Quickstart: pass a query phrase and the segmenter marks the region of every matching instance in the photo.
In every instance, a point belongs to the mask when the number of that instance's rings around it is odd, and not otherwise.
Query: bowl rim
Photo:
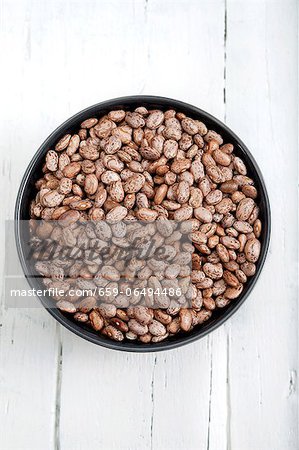
[[[144,353],[169,350],[194,342],[212,332],[222,325],[238,310],[251,293],[261,273],[265,262],[269,247],[271,231],[271,212],[269,199],[265,183],[260,169],[252,154],[244,143],[228,126],[212,115],[197,107],[182,101],[166,97],[150,95],[134,95],[114,98],[100,102],[83,109],[64,121],[45,139],[33,156],[23,175],[15,202],[14,225],[15,239],[18,256],[24,273],[27,267],[20,234],[20,224],[21,206],[27,185],[38,157],[50,147],[50,142],[60,134],[64,133],[73,123],[82,121],[82,116],[87,115],[91,110],[117,107],[123,105],[130,107],[130,103],[137,101],[144,104],[160,104],[177,109],[186,109],[192,114],[199,116],[204,120],[212,121],[218,128],[231,136],[239,145],[250,161],[258,177],[262,190],[262,194],[265,204],[265,221],[263,225],[265,229],[264,242],[261,251],[258,267],[250,285],[247,290],[230,309],[224,310],[223,314],[212,323],[204,329],[200,328],[192,335],[186,334],[175,340],[171,341],[166,340],[159,343],[151,344],[128,342],[118,342],[103,338],[91,331],[87,331],[64,315],[56,308],[47,308],[43,296],[35,295],[48,312],[62,325],[72,332],[88,341],[106,348],[121,351]],[[30,287],[35,287],[31,278],[26,277]]]

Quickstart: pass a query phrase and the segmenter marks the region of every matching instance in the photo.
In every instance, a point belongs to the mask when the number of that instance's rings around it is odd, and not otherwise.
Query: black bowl
[[[25,257],[24,244],[26,237],[20,221],[29,219],[29,205],[35,194],[36,190],[34,184],[41,174],[41,167],[46,153],[65,133],[72,133],[78,130],[80,123],[89,117],[100,116],[116,109],[132,110],[141,105],[151,109],[156,108],[163,110],[173,108],[184,113],[192,118],[201,120],[211,129],[221,134],[225,142],[229,142],[234,145],[235,153],[243,159],[247,167],[249,176],[253,178],[259,193],[257,201],[260,208],[260,216],[263,226],[261,237],[261,252],[258,262],[255,276],[249,279],[240,297],[233,301],[225,308],[214,312],[210,320],[188,333],[180,333],[160,343],[152,344],[143,344],[139,342],[115,342],[80,325],[56,308],[54,308],[49,297],[38,297],[43,305],[57,321],[79,336],[96,344],[112,349],[136,352],[148,352],[172,349],[194,341],[206,335],[224,323],[241,305],[251,292],[262,270],[268,249],[270,237],[270,205],[264,181],[258,165],[244,143],[224,124],[206,112],[196,107],[183,102],[163,97],[149,96],[128,96],[102,102],[87,108],[73,116],[57,128],[45,141],[36,152],[24,174],[16,200],[15,213],[15,233],[17,249],[23,270],[27,274],[33,274],[33,268],[29,266],[28,262]],[[28,276],[28,281],[31,288],[42,289],[41,280]]]

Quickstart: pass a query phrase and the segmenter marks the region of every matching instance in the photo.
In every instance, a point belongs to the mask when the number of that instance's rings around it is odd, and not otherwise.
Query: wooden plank
[[[55,422],[57,363],[58,358],[57,349],[57,326],[46,311],[41,308],[32,308],[7,309],[4,305],[6,297],[1,279],[1,313],[0,358],[1,375],[0,390],[1,405],[0,409],[1,449],[25,449],[36,450],[53,448],[55,441]],[[38,27],[40,36],[42,25],[32,14],[31,3],[18,1],[14,4],[4,0],[1,4],[1,55],[6,67],[1,73],[0,94],[3,107],[0,124],[1,140],[1,185],[2,199],[0,231],[1,249],[5,249],[4,219],[13,219],[14,203],[20,181],[26,167],[39,145],[53,127],[55,120],[49,120],[47,116],[48,105],[44,93],[46,92],[44,78],[48,68],[40,61],[37,74],[37,60],[31,57],[32,46],[38,45],[38,36],[30,31]],[[1,272],[4,273],[4,251],[1,251]]]
[[[204,2],[171,2],[171,9],[167,7],[170,3],[152,2],[157,8],[148,9],[153,18],[150,39],[149,77],[146,85],[152,93],[160,93],[174,98],[178,98],[196,105],[222,119],[224,118],[223,90],[224,86],[224,2],[220,1]],[[221,449],[226,447],[226,331],[223,327],[207,338],[180,350],[165,354],[165,365],[157,367],[157,374],[161,374],[161,378],[155,381],[154,448],[168,449],[197,448]],[[163,372],[167,381],[167,385],[162,377]],[[176,82],[171,81],[172,72]],[[156,70],[161,67],[161,71]]]
[[[13,309],[2,312],[0,364],[1,370],[1,385],[0,389],[1,401],[0,415],[1,419],[1,448],[6,450],[13,449],[53,449],[55,440],[55,405],[57,356],[56,324],[50,320],[46,311],[41,309],[22,309],[17,311]]]
[[[270,252],[260,279],[253,293],[232,322],[229,352],[230,418],[228,432],[229,448],[246,449],[298,449],[298,397],[296,382],[298,365],[297,324],[298,317],[296,271],[297,252],[296,210],[297,150],[297,7],[295,1],[241,1],[227,0],[227,68],[226,72],[227,122],[245,141],[255,157],[264,175],[270,198],[272,213],[272,235]]]

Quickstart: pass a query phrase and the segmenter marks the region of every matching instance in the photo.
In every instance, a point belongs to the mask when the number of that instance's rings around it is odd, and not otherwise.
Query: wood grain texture
[[[297,411],[298,329],[297,282],[296,276],[297,250],[296,184],[297,178],[297,6],[295,0],[102,0],[55,0],[48,2],[33,0],[1,1],[1,52],[6,68],[1,74],[0,92],[4,109],[0,123],[2,140],[1,157],[2,171],[1,186],[5,193],[1,219],[12,218],[15,197],[23,172],[39,144],[61,122],[82,108],[105,99],[132,94],[154,94],[177,98],[201,107],[227,123],[248,145],[263,172],[271,200],[273,229],[270,252],[261,277],[249,299],[228,323],[197,343],[172,351],[147,355],[126,354],[101,348],[84,341],[61,327],[42,309],[1,309],[0,360],[0,447],[4,450],[16,449],[163,450],[296,450],[298,446]],[[1,249],[6,237],[1,232]]]
[[[226,75],[227,97],[227,123],[244,139],[260,166],[269,192],[272,212],[272,233],[270,250],[266,265],[254,291],[238,315],[231,322],[230,357],[231,427],[230,439],[232,448],[250,449],[271,448],[276,450],[298,448],[298,395],[296,384],[298,361],[298,339],[296,323],[298,319],[296,262],[297,258],[297,218],[295,205],[297,196],[295,182],[297,175],[297,112],[296,105],[297,91],[296,2],[253,1],[249,2],[228,1],[227,18],[227,68]]]
[[[5,298],[3,283],[1,283],[0,386],[0,447],[5,450],[16,449],[54,449],[55,443],[56,388],[58,354],[57,335],[58,326],[53,322],[48,313],[40,308],[32,309],[7,309],[4,304]],[[14,4],[7,1],[1,3],[1,56],[6,65],[1,72],[0,94],[2,101],[0,128],[1,136],[1,190],[3,194],[1,202],[1,273],[3,275],[5,238],[4,231],[4,220],[12,218],[17,190],[25,169],[37,148],[56,123],[49,111],[46,100],[42,93],[45,88],[44,79],[38,76],[38,72],[47,70],[42,61],[31,58],[31,46],[38,46],[38,36],[33,34],[33,42],[30,37],[34,27],[39,29],[38,34],[41,35],[41,24],[37,18],[33,20],[33,12],[38,4],[18,1]]]

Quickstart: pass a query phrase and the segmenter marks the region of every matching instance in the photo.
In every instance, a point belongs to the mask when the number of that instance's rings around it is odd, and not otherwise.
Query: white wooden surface
[[[114,352],[90,344],[63,329],[43,309],[1,309],[0,360],[0,449],[125,450],[194,450],[298,450],[298,396],[297,379],[298,363],[297,248],[297,55],[297,2],[293,0],[51,0],[1,0],[1,7],[1,179],[1,227],[5,219],[12,218],[16,192],[25,168],[39,145],[56,126],[72,114],[91,104],[116,96],[145,93],[169,96],[195,104],[223,120],[247,143],[263,172],[270,196],[273,226],[270,252],[260,279],[251,296],[235,316],[211,335],[191,345],[173,351],[149,355]],[[1,232],[1,244],[4,249],[5,236]]]

